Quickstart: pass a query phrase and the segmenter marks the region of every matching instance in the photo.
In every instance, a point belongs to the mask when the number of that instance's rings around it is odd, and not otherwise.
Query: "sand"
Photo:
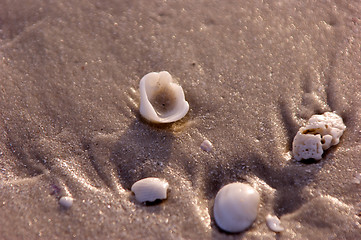
[[[361,4],[359,0],[299,1],[205,1],[132,1],[110,0],[48,1],[0,0],[0,238],[5,240],[20,239],[299,239],[361,239],[361,186],[356,177],[360,176],[361,144]],[[168,70],[183,87],[191,111],[181,121],[161,126],[149,124],[140,117],[138,83],[147,72]],[[216,226],[212,212],[215,195],[222,186],[235,181],[249,183],[260,192],[261,200],[258,216],[251,228],[239,234],[227,234]],[[339,144],[326,151],[321,161],[307,164],[294,161],[290,155],[292,140],[298,130],[313,114],[335,111],[343,118],[347,128]],[[156,205],[147,206],[137,203],[130,189],[134,182],[145,177],[166,178],[170,185],[168,199]],[[286,231],[277,234],[268,229],[265,217],[269,214],[279,217]],[[59,205],[60,196],[71,196],[74,200],[71,208],[65,209]],[[214,145],[211,153],[201,150],[200,145],[206,138]]]

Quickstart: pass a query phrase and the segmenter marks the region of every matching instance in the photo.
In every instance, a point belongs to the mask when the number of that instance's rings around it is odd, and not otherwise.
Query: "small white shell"
[[[208,152],[212,151],[213,147],[212,143],[208,140],[205,140],[201,143],[200,148],[204,151]]]
[[[59,203],[59,204],[65,208],[70,208],[72,206],[73,202],[73,198],[69,196],[64,196],[60,198]]]
[[[284,231],[284,227],[281,226],[281,223],[278,217],[277,216],[273,216],[269,214],[266,217],[266,223],[270,230],[276,232],[280,232]]]
[[[237,182],[229,184],[220,189],[216,196],[214,206],[214,217],[216,222],[219,227],[225,231],[233,233],[240,232],[250,227],[256,218],[258,210],[260,199],[259,193],[253,188],[247,184]]]
[[[152,202],[158,199],[166,199],[167,197],[167,190],[169,186],[168,182],[162,179],[150,177],[149,178],[145,178],[134,183],[132,187],[131,186],[131,191],[134,192],[136,200],[141,203],[146,202]]]
[[[171,75],[166,71],[160,72],[152,72],[147,74],[141,79],[140,84],[140,114],[146,119],[151,122],[158,123],[168,123],[177,121],[184,117],[187,113],[189,109],[189,105],[185,98],[183,90],[181,86],[174,82]]]

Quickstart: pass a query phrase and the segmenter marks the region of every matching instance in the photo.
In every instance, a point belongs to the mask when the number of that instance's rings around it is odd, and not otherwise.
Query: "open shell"
[[[162,179],[150,177],[138,181],[132,185],[131,190],[135,195],[136,200],[141,203],[146,202],[153,202],[158,199],[162,200],[167,198],[167,190],[169,186],[168,182]]]
[[[184,117],[187,113],[189,109],[189,105],[185,98],[183,90],[181,86],[174,82],[171,75],[166,71],[160,72],[152,72],[147,74],[141,79],[140,84],[140,114],[146,119],[151,122],[158,123],[168,123],[177,121]]]
[[[220,228],[228,232],[234,233],[243,231],[250,227],[256,218],[258,210],[260,199],[259,193],[253,188],[247,184],[236,182],[238,183],[232,183],[225,186],[218,192],[215,199],[214,208],[214,217],[217,224]]]

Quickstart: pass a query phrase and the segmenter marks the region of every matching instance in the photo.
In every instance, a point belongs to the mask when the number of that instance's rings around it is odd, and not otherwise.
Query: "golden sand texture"
[[[285,229],[276,239],[361,239],[360,216],[360,184],[352,180],[360,174],[361,78],[361,4],[359,0],[297,1],[255,1],[217,0],[183,1],[67,0],[47,1],[0,0],[0,239],[24,239],[274,239],[276,234],[268,229],[265,219],[268,214],[277,215]],[[147,72],[168,70],[181,85],[191,108],[180,122],[159,126],[146,123],[139,114],[139,81]],[[220,188],[231,182],[245,182],[255,187],[262,197],[257,218],[250,229],[238,234],[226,234],[216,226],[212,211],[215,197]],[[338,145],[326,151],[319,162],[306,164],[294,161],[290,153],[293,138],[300,127],[314,114],[319,114],[333,110],[342,117],[347,128]],[[145,206],[136,202],[130,190],[133,183],[145,177],[165,178],[168,182],[170,191],[167,200],[157,205]],[[73,200],[71,208],[65,209],[58,204],[61,196],[70,196]],[[215,148],[209,152],[203,151],[199,146],[207,138]]]

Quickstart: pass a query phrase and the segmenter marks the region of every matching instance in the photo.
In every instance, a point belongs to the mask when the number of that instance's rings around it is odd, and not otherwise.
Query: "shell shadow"
[[[287,135],[285,136],[287,139],[287,149],[290,150],[292,149],[292,143],[293,139],[297,132],[299,128],[299,126],[292,116],[292,112],[290,108],[287,104],[287,103],[284,99],[280,99],[278,103],[280,111],[280,113],[283,123],[285,126],[287,133]]]
[[[141,203],[137,202],[134,195],[132,194],[128,196],[128,201],[129,201],[134,204],[137,208],[140,208],[148,213],[155,214],[161,214],[164,207],[161,205],[164,204],[167,200],[168,199],[162,200],[157,199],[157,200],[153,202],[149,202]]]
[[[277,216],[281,216],[285,214],[294,212],[302,206],[308,199],[303,198],[303,190],[307,185],[311,183],[317,174],[322,168],[327,161],[323,160],[318,162],[314,162],[307,164],[290,160],[283,168],[273,168],[271,165],[267,164],[267,159],[257,154],[252,154],[252,163],[251,171],[259,178],[266,182],[271,187],[277,190],[276,192],[274,204],[274,211]]]
[[[147,177],[163,177],[166,175],[163,171],[170,159],[174,137],[173,133],[171,129],[172,124],[160,125],[153,125],[146,122],[139,117],[138,117],[117,140],[113,148],[110,158],[112,162],[117,170],[121,185],[126,189],[130,189],[133,183],[140,179]]]
[[[205,197],[209,200],[214,199],[218,191],[224,186],[229,183],[236,182],[242,182],[246,181],[245,175],[247,175],[248,169],[246,162],[242,160],[239,156],[230,156],[230,161],[226,164],[222,161],[219,160],[215,162],[206,163],[205,169],[204,180],[205,184],[204,189]]]

